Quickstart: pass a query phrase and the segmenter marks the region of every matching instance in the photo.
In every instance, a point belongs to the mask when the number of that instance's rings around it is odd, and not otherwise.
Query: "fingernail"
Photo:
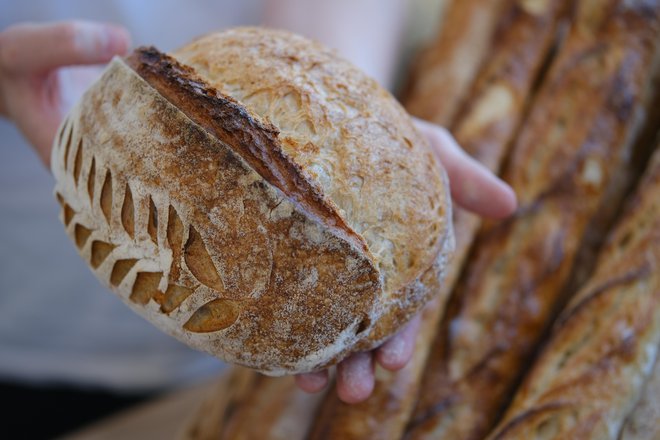
[[[327,383],[327,375],[324,371],[322,372],[317,372],[305,374],[303,379],[308,387],[309,391],[316,392],[320,391],[326,387]]]
[[[406,351],[406,342],[403,338],[395,338],[389,341],[386,345],[381,348],[381,362],[385,364],[385,366],[399,366],[403,359]]]
[[[80,54],[92,55],[105,45],[101,40],[104,38],[103,33],[99,31],[99,27],[98,25],[86,22],[78,22],[73,25],[75,42],[75,45]]]
[[[363,384],[366,377],[373,373],[373,367],[372,358],[370,353],[356,353],[351,360],[350,368],[345,368],[341,369],[339,374],[341,374],[343,379],[348,386],[355,388],[360,388]]]

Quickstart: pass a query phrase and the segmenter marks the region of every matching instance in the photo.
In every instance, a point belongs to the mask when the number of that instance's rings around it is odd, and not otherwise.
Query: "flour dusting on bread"
[[[231,362],[276,375],[313,371],[335,363],[355,350],[371,348],[402,326],[434,293],[453,243],[448,188],[442,168],[428,158],[429,148],[394,99],[365,76],[324,48],[288,33],[256,29],[236,29],[193,42],[188,54],[196,61],[177,60],[152,48],[139,48],[125,60],[116,57],[63,123],[53,153],[52,166],[66,230],[97,276],[139,314],[181,341]],[[273,78],[293,77],[303,59],[323,61],[322,74],[299,78],[256,99],[252,76],[270,66],[279,72]],[[220,84],[205,76],[200,47],[223,47],[233,54],[206,52],[208,65],[231,62],[246,83]],[[286,109],[300,109],[300,98],[325,112],[293,116]],[[345,84],[331,91],[314,89],[332,77]],[[257,60],[241,49],[247,45],[258,49]],[[259,107],[270,99],[273,113]],[[293,50],[299,59],[280,59]],[[354,93],[357,87],[369,86],[359,94]]]

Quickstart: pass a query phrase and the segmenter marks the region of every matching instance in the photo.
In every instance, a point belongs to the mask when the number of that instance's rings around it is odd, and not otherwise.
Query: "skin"
[[[387,88],[391,87],[397,65],[399,48],[402,39],[407,11],[410,5],[408,0],[266,0],[264,4],[262,22],[266,27],[286,29],[320,42],[332,48]]]
[[[129,32],[119,26],[88,22],[75,21],[43,24],[17,24],[0,32],[0,115],[14,122],[33,146],[42,162],[48,167],[53,138],[60,123],[69,108],[100,72],[98,65],[108,62],[113,56],[125,54],[130,46]],[[427,138],[437,157],[447,171],[451,185],[452,197],[457,204],[477,214],[492,218],[505,218],[516,209],[516,198],[511,188],[466,154],[457,144],[447,130],[429,123],[417,120],[416,125]],[[421,319],[417,316],[385,343],[371,352],[353,354],[338,365],[336,390],[340,399],[347,403],[357,403],[368,398],[374,387],[374,370],[376,363],[388,370],[395,371],[404,367],[411,358]],[[308,392],[317,392],[328,386],[328,370],[296,376],[296,382],[300,388]],[[368,71],[372,69],[391,69],[389,61],[371,51],[371,58],[362,66]],[[302,0],[274,0],[274,3],[294,3],[289,8]],[[360,51],[352,48],[351,56],[360,57]],[[294,22],[289,28],[297,30]]]

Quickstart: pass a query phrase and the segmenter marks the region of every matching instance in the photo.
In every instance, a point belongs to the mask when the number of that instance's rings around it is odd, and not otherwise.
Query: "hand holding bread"
[[[373,349],[404,324],[431,295],[451,243],[447,187],[425,141],[391,97],[362,74],[324,49],[288,34],[257,30],[238,30],[201,39],[178,53],[184,63],[152,50],[137,51],[125,62],[116,59],[61,128],[52,157],[67,231],[97,274],[131,306],[177,337],[224,358],[272,373],[292,373],[316,370],[336,362],[352,350]],[[313,72],[299,84],[286,84],[304,66]],[[490,190],[511,206],[512,196],[496,184]],[[220,51],[215,63],[207,61],[205,43]],[[355,83],[331,83],[338,76],[333,68],[353,79]],[[310,287],[322,284],[322,294],[310,295]]]

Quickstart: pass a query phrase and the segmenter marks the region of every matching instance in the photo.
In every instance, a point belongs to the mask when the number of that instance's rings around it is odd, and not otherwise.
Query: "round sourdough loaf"
[[[388,92],[330,50],[291,33],[253,28],[241,28],[204,36],[169,56],[150,48],[138,48],[126,59],[115,58],[61,125],[52,154],[52,165],[65,228],[96,275],[135,311],[172,336],[224,360],[274,375],[312,371],[334,364],[353,351],[373,348],[403,325],[436,291],[453,244],[450,201],[445,175],[426,142],[415,129],[408,115]]]

